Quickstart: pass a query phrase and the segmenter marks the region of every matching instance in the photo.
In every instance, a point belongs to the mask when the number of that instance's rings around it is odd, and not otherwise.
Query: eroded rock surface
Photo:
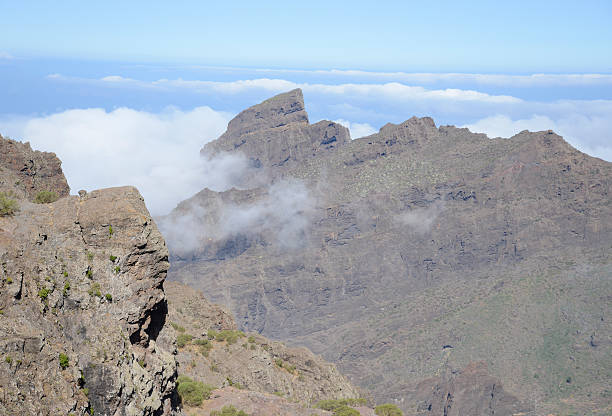
[[[427,379],[418,384],[415,396],[420,402],[417,408],[418,415],[445,415],[449,416],[480,415],[486,416],[499,415],[524,415],[532,412],[532,406],[522,403],[515,397],[505,392],[498,379],[489,375],[486,363],[475,361],[462,370],[458,371],[448,369],[443,376]]]
[[[0,134],[0,191],[12,191],[21,197],[33,200],[39,191],[52,191],[57,193],[60,197],[68,195],[70,190],[61,168],[61,163],[54,153],[33,151],[29,143],[23,143],[3,138]]]
[[[165,320],[167,305],[162,286],[169,266],[166,246],[138,191],[131,187],[97,190],[83,196],[66,196],[51,204],[34,204],[25,199],[19,199],[20,210],[13,215],[0,217],[0,356],[0,413],[10,415],[168,415],[172,413],[177,365],[175,357],[158,346],[156,340]],[[13,183],[15,195],[22,189],[28,195],[40,188],[66,195],[67,188],[57,160],[53,155],[30,152],[28,146],[0,140],[1,146],[16,149],[24,154],[9,157],[3,153],[3,173],[22,163],[16,159],[34,160],[35,172],[27,186]]]
[[[308,125],[301,94],[294,90],[266,101],[238,115],[219,139],[206,145],[202,152],[210,156],[223,152],[241,153],[253,161],[253,167],[274,184],[291,177],[309,189],[304,212],[295,211],[276,222],[266,220],[284,210],[254,211],[264,200],[272,205],[283,198],[272,199],[271,187],[248,177],[253,189],[232,190],[225,193],[202,192],[179,206],[171,215],[181,218],[199,208],[198,219],[181,233],[195,243],[175,255],[176,240],[168,239],[173,261],[170,277],[201,289],[214,302],[226,305],[234,314],[239,328],[308,347],[334,363],[359,386],[371,390],[377,401],[396,401],[408,410],[417,402],[413,392],[420,381],[437,375],[442,367],[464,368],[474,361],[485,360],[492,376],[500,379],[508,393],[534,404],[538,413],[566,411],[585,413],[609,409],[610,380],[600,368],[612,369],[612,343],[591,341],[591,335],[612,333],[609,304],[612,237],[612,164],[577,151],[552,131],[522,132],[509,139],[494,139],[451,126],[438,126],[429,118],[411,118],[403,123],[385,125],[378,134],[350,141],[344,129],[333,125]],[[261,215],[237,231],[216,234],[198,224],[219,225],[219,206],[241,213]],[[280,228],[297,222],[301,223],[291,245],[278,236]],[[294,188],[288,187],[284,196],[291,200]]]

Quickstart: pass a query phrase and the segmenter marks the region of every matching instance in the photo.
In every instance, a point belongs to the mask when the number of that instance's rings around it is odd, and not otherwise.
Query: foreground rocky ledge
[[[20,210],[12,216],[0,217],[0,258],[2,265],[0,284],[0,355],[0,414],[95,414],[158,415],[171,413],[177,367],[175,358],[156,345],[156,338],[165,321],[167,307],[162,285],[169,266],[166,246],[138,191],[131,187],[98,190],[82,196],[68,196],[49,204],[34,204],[20,199]]]

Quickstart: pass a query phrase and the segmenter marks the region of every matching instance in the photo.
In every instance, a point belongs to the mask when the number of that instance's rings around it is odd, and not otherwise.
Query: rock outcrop
[[[70,190],[61,168],[61,163],[54,153],[33,151],[29,143],[23,143],[3,138],[0,134],[0,192],[12,191],[21,197],[33,200],[39,191],[52,191],[57,193],[59,197],[67,196]]]
[[[531,412],[532,406],[522,403],[515,397],[505,392],[499,380],[488,374],[486,362],[473,362],[460,371],[447,369],[444,375],[424,380],[418,384],[415,396],[420,402],[416,411],[421,415],[441,415],[452,416],[475,415],[524,415]]]
[[[166,246],[138,191],[131,187],[100,190],[78,196],[66,196],[68,188],[55,155],[31,151],[27,145],[0,139],[3,188],[17,198],[19,210],[12,215],[0,217],[0,261],[2,265],[0,281],[0,413],[8,415],[168,415],[173,413],[177,364],[174,356],[158,346],[156,340],[165,322],[167,305],[162,286],[169,266]],[[37,190],[55,191],[62,198],[50,204],[35,204],[28,201]],[[18,183],[5,181],[12,176],[23,179]],[[18,199],[21,192],[29,199]]]
[[[332,153],[350,141],[350,134],[346,127],[330,121],[321,121],[313,125],[309,124],[301,90],[297,89],[272,98],[241,112],[229,123],[227,131],[217,140],[206,145],[201,152],[205,157],[213,157],[221,152],[233,152],[239,150],[248,156],[254,167],[277,168],[293,166],[306,159],[319,154]]]
[[[350,141],[346,130],[332,123],[308,125],[300,92],[292,91],[250,108],[231,121],[227,132],[202,150],[209,157],[222,152],[241,153],[253,161],[252,166],[274,184],[291,177],[308,189],[308,212],[295,212],[282,218],[279,227],[300,223],[295,245],[282,245],[274,227],[259,227],[283,208],[264,213],[254,227],[247,223],[237,231],[215,234],[197,224],[216,225],[219,200],[239,213],[251,214],[272,189],[249,177],[244,189],[218,193],[204,191],[179,206],[170,216],[181,217],[200,207],[198,219],[182,234],[196,243],[174,256],[178,240],[168,238],[173,262],[169,277],[204,290],[210,301],[226,305],[234,314],[239,328],[307,347],[336,364],[356,384],[373,392],[376,401],[397,401],[407,410],[417,403],[414,391],[420,381],[435,376],[443,367],[464,368],[474,361],[485,360],[493,377],[499,378],[509,393],[535,405],[538,413],[559,411],[559,403],[569,403],[577,414],[607,407],[610,382],[598,368],[611,366],[612,343],[590,344],[591,334],[611,333],[607,309],[610,280],[612,228],[612,164],[577,151],[552,131],[522,132],[509,139],[494,139],[452,126],[438,126],[429,118],[411,118],[400,124],[387,124],[375,135]]]

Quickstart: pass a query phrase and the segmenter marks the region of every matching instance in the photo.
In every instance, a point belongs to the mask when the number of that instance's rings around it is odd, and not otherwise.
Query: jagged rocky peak
[[[70,190],[61,168],[61,162],[54,153],[34,151],[28,142],[24,143],[5,138],[0,135],[0,191],[12,192],[23,198],[33,200],[39,191],[53,191],[60,197],[68,195]]]
[[[294,89],[294,90],[275,96],[243,111],[229,122],[227,132],[221,137],[228,136],[240,136],[255,131],[285,126],[291,123],[309,124],[308,116],[305,110],[303,95],[301,89]]]
[[[293,164],[322,153],[327,153],[334,150],[350,141],[350,134],[347,128],[331,121],[324,120],[313,124],[309,124],[308,116],[305,110],[303,97],[301,89],[296,89],[286,93],[280,94],[239,113],[234,119],[229,122],[227,131],[216,140],[207,144],[200,152],[204,155],[212,155],[222,152],[240,152],[250,159],[254,167],[280,167]]]

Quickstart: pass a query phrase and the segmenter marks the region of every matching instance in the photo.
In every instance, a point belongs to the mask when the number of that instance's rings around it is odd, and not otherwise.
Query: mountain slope
[[[499,377],[508,391],[524,400],[540,414],[547,411],[607,413],[612,370],[609,308],[612,243],[611,164],[578,152],[552,131],[523,132],[509,139],[494,139],[450,126],[437,127],[430,118],[412,118],[399,125],[387,124],[375,135],[350,141],[345,136],[320,130],[317,126],[325,125],[338,132],[343,130],[329,121],[308,125],[301,94],[294,90],[256,105],[231,122],[227,132],[202,150],[210,158],[222,152],[240,152],[252,161],[257,174],[245,179],[246,188],[217,193],[207,190],[180,204],[161,225],[179,224],[178,219],[192,216],[189,229],[178,229],[193,243],[185,249],[175,238],[168,241],[173,263],[169,277],[204,290],[209,299],[229,306],[240,328],[306,346],[333,362],[358,385],[371,390],[378,401],[396,400],[411,414],[428,413],[418,392],[419,382],[448,370],[465,368],[475,361],[485,361],[492,376]]]

